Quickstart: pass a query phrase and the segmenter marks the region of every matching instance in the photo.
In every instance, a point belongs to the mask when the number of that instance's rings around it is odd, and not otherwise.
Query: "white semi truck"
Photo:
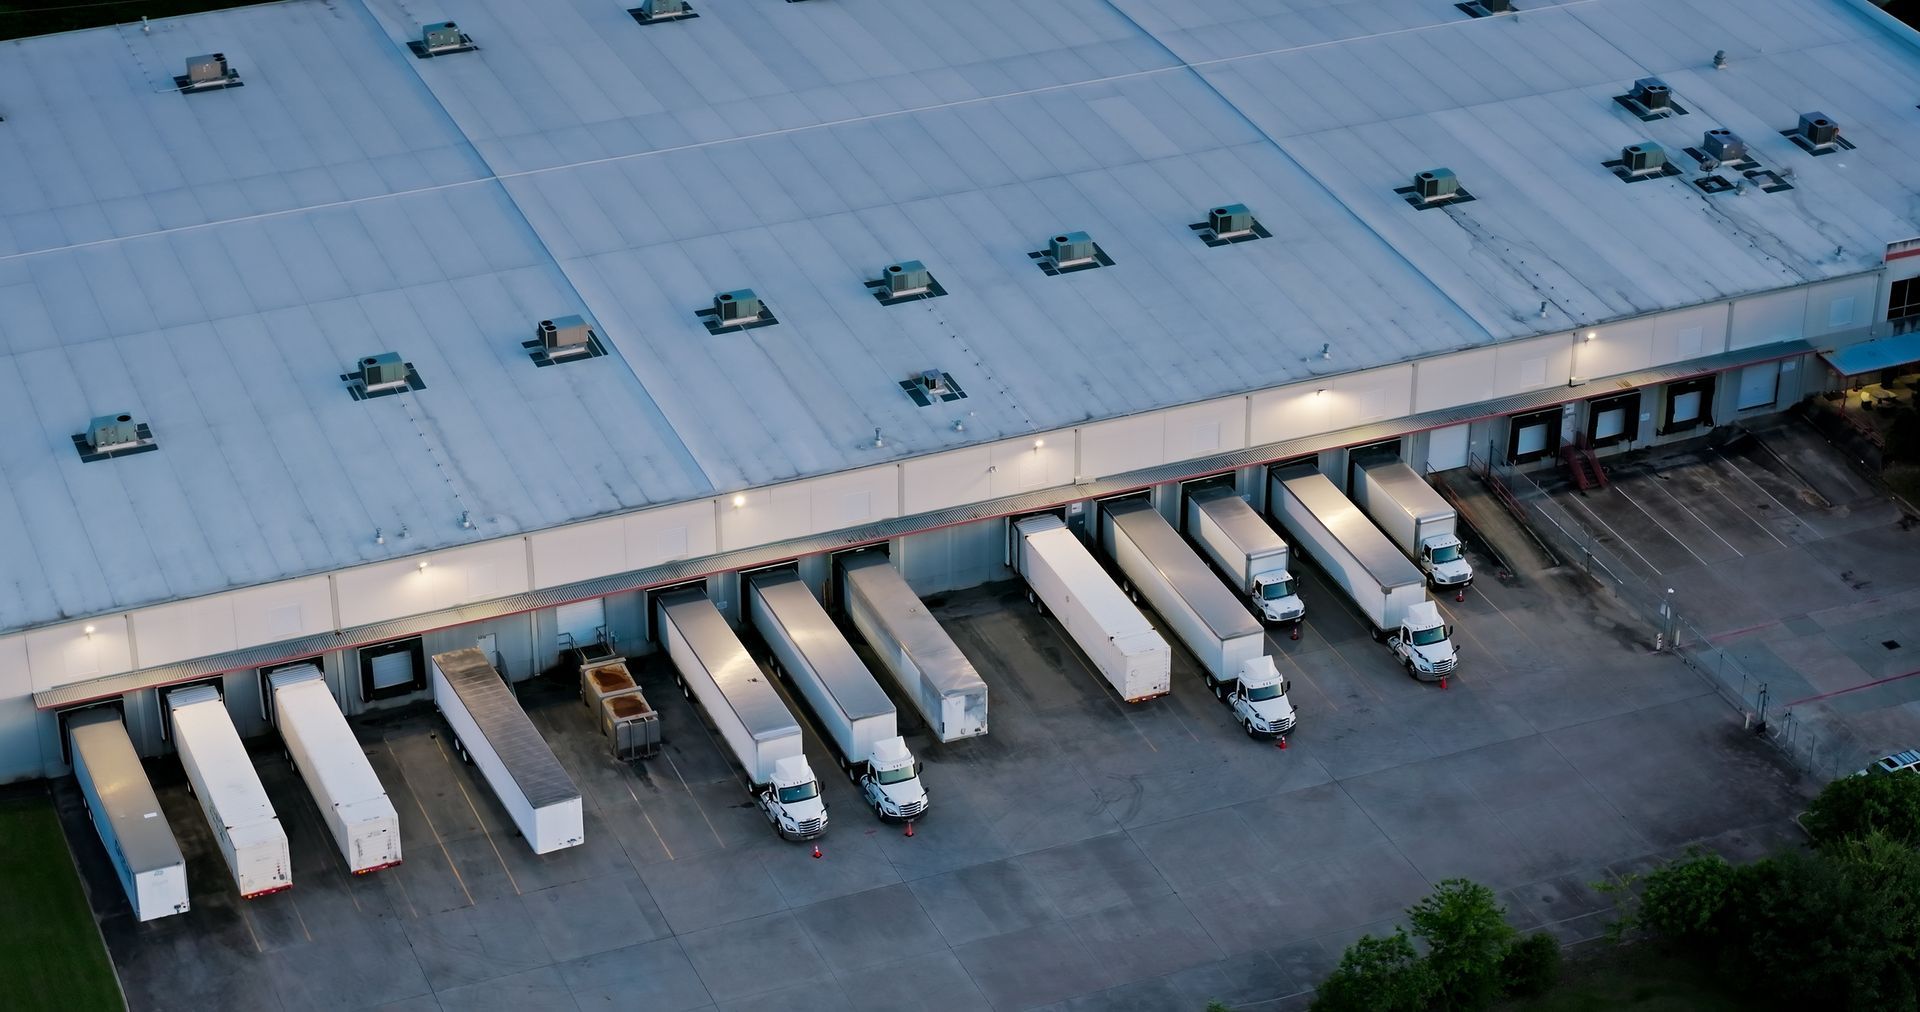
[[[65,725],[75,774],[89,815],[139,922],[186,912],[190,906],[184,859],[117,709],[99,705],[67,716]]]
[[[1463,590],[1472,582],[1473,568],[1462,556],[1462,543],[1456,532],[1457,511],[1410,466],[1398,460],[1356,464],[1352,498],[1421,569],[1434,586]]]
[[[1305,607],[1297,591],[1297,582],[1289,571],[1289,545],[1230,487],[1218,486],[1192,490],[1187,497],[1184,516],[1187,533],[1247,598],[1255,613],[1267,622],[1278,624],[1299,623],[1304,617]]]
[[[1095,667],[1127,702],[1139,702],[1166,694],[1170,689],[1170,648],[1059,517],[1045,513],[1014,522],[1010,547],[1010,564],[1029,582],[1030,598],[1054,614]]]
[[[173,738],[191,789],[202,810],[242,897],[246,900],[292,887],[289,843],[216,686],[203,684],[170,691],[166,696]]]
[[[840,555],[835,562],[840,580],[839,600],[848,618],[874,651],[883,666],[943,743],[987,733],[988,687],[967,658],[883,554],[870,550]]]
[[[268,676],[272,711],[284,743],[352,874],[363,874],[400,864],[401,846],[397,813],[339,707],[320,669],[310,664],[274,672]]]
[[[845,771],[874,812],[883,819],[908,821],[927,809],[929,800],[914,757],[898,732],[896,709],[803,580],[791,569],[753,573],[747,577],[749,613],[754,626],[769,647],[778,668],[812,710]]]
[[[1249,736],[1284,734],[1296,721],[1293,707],[1270,659],[1265,656],[1265,631],[1147,499],[1136,497],[1100,503],[1098,520],[1102,547],[1118,566],[1130,591],[1146,600],[1202,664],[1208,688],[1221,700],[1229,703]],[[1260,699],[1253,699],[1240,683],[1244,674],[1261,687]]]
[[[584,817],[581,793],[484,653],[476,648],[465,648],[434,655],[431,660],[431,688],[435,703],[454,732],[456,752],[479,770],[523,838],[536,854],[541,855],[584,843]]]
[[[1441,680],[1458,664],[1456,651],[1436,606],[1427,596],[1421,572],[1323,475],[1315,473],[1286,478],[1275,472],[1270,478],[1269,509],[1299,547],[1322,568],[1369,622],[1375,639],[1384,641],[1411,675],[1422,680]]]
[[[700,705],[745,773],[755,802],[781,837],[792,840],[814,839],[824,834],[829,822],[819,783],[805,758],[801,730],[789,710],[712,602],[698,588],[667,591],[655,597],[655,631],[675,667],[681,691]]]

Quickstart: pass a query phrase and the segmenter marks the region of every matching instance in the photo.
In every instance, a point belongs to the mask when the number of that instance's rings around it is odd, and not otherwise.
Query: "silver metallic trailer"
[[[1042,515],[1023,518],[1013,525],[1010,563],[1029,583],[1030,597],[1049,609],[1101,674],[1127,702],[1137,702],[1167,694],[1170,689],[1170,648],[1058,516]]]
[[[791,569],[753,573],[746,578],[749,615],[784,675],[809,706],[851,780],[862,789],[863,798],[882,819],[911,819],[926,810],[928,800],[914,759],[898,732],[896,708],[808,587]]]
[[[138,920],[147,921],[187,911],[190,907],[184,859],[139,758],[132,745],[119,713],[111,707],[97,707],[68,716],[66,724],[74,771],[91,819]]]
[[[584,842],[583,808],[580,792],[518,703],[515,696],[479,649],[466,648],[434,655],[430,664],[433,699],[455,734],[455,749],[478,769],[534,853],[546,854]]]
[[[251,898],[291,888],[290,848],[286,836],[218,689],[208,683],[170,691],[166,696],[175,744],[189,783],[243,898]]]
[[[973,666],[885,556],[869,550],[840,556],[837,563],[841,581],[840,601],[849,619],[877,654],[883,666],[943,743],[987,733],[988,688]]]
[[[674,665],[682,691],[699,704],[747,776],[754,800],[780,835],[793,841],[823,836],[828,818],[817,780],[805,758],[800,726],[714,604],[698,589],[664,591],[655,598],[655,633]]]
[[[318,666],[305,665],[272,673],[268,678],[275,721],[289,754],[307,786],[351,872],[361,874],[397,865],[401,860],[400,833],[396,811],[338,705]]]

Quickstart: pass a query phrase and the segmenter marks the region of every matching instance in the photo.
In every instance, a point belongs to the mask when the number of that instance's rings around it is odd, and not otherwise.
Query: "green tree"
[[[1311,1007],[1312,1012],[1423,1012],[1431,1006],[1439,987],[1426,961],[1421,959],[1403,929],[1396,929],[1395,935],[1382,938],[1366,934],[1347,948],[1337,968],[1320,986]]]
[[[1710,951],[1717,942],[1736,877],[1736,870],[1717,854],[1693,851],[1685,859],[1668,863],[1644,876],[1645,885],[1629,923],[1696,951]]]
[[[1801,822],[1822,846],[1868,835],[1875,830],[1883,831],[1896,841],[1911,847],[1920,844],[1920,773],[1898,773],[1894,774],[1846,777],[1829,784],[1810,806]]]
[[[1440,882],[1433,893],[1408,910],[1414,935],[1427,942],[1428,962],[1438,986],[1434,1008],[1470,1012],[1488,1007],[1501,995],[1501,961],[1516,931],[1505,921],[1504,911],[1489,888],[1465,879],[1451,879]]]
[[[1558,982],[1562,953],[1558,941],[1546,932],[1537,932],[1515,940],[1504,952],[1501,961],[1502,993],[1507,997],[1532,997],[1545,993]]]

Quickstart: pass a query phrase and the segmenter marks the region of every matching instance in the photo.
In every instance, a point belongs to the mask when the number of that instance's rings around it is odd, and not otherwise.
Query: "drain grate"
[[[1882,646],[1889,651],[1899,649],[1901,645],[1898,640],[1888,640],[1882,641]]]

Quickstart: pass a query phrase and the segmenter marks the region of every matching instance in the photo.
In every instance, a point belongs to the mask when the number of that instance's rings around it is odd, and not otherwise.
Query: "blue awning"
[[[1909,333],[1865,342],[1829,352],[1823,352],[1821,356],[1835,371],[1843,376],[1861,375],[1904,364],[1920,361],[1920,330]]]

